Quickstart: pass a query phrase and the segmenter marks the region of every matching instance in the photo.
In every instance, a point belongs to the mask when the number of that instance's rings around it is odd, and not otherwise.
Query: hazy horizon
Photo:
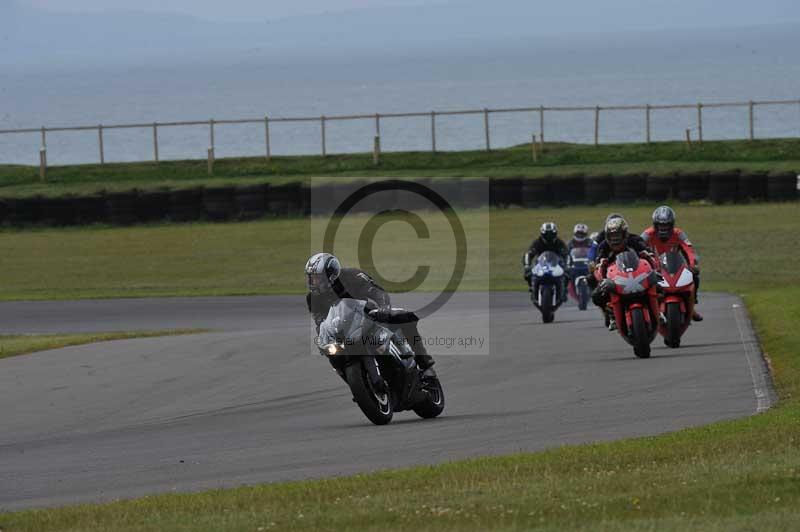
[[[742,28],[766,27],[800,24],[800,3],[783,0],[768,0],[755,5],[748,0],[730,0],[723,11],[716,7],[717,0],[679,0],[666,7],[657,0],[610,0],[601,5],[589,0],[576,0],[567,5],[535,5],[523,0],[508,0],[492,6],[476,0],[347,0],[336,1],[304,0],[293,4],[304,13],[296,14],[280,7],[285,3],[268,0],[229,0],[223,5],[229,19],[214,20],[212,15],[224,12],[219,2],[208,0],[139,1],[133,9],[121,0],[78,0],[65,5],[57,0],[6,0],[0,7],[0,64],[33,67],[76,67],[86,65],[144,64],[152,61],[163,64],[211,60],[246,61],[255,56],[277,60],[314,57],[338,60],[349,54],[397,57],[417,54],[536,47],[586,47],[586,41],[617,41],[620,36],[640,34],[645,46],[650,35],[663,41],[663,34],[671,32],[677,41],[702,29],[712,36]],[[266,20],[271,12],[276,19]]]

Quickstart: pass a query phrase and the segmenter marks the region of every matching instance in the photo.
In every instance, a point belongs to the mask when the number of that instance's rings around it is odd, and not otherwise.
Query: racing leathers
[[[434,365],[434,359],[428,354],[417,326],[418,318],[413,312],[405,311],[399,311],[391,308],[390,297],[367,273],[356,268],[343,268],[339,276],[331,285],[331,289],[325,292],[313,291],[307,294],[307,304],[318,331],[320,325],[328,315],[329,309],[341,299],[350,298],[367,302],[366,311],[379,322],[391,324],[401,329],[407,341],[414,352],[417,364],[423,371]]]
[[[557,237],[551,242],[546,241],[543,237],[539,237],[530,244],[528,251],[525,254],[523,259],[524,265],[524,278],[531,289],[532,272],[531,270],[538,256],[547,251],[555,252],[561,260],[562,265],[566,266],[569,253],[567,246],[564,241]],[[562,276],[561,299],[562,303],[566,301],[567,297],[567,276]]]

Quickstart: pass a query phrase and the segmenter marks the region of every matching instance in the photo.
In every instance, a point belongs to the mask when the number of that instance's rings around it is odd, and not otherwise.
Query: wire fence
[[[258,118],[184,121],[56,127],[47,127],[0,130],[0,135],[39,135],[39,162],[43,169],[47,167],[47,144],[49,135],[67,132],[96,132],[97,159],[81,161],[106,163],[106,132],[117,130],[138,130],[149,131],[152,138],[152,161],[159,162],[161,158],[162,142],[159,137],[160,132],[169,128],[196,127],[206,128],[208,136],[207,157],[212,165],[217,146],[217,127],[231,125],[261,125],[263,137],[263,150],[261,154],[251,153],[251,156],[263,155],[269,160],[274,154],[273,145],[277,136],[276,125],[290,123],[317,123],[319,128],[319,155],[326,156],[330,154],[330,133],[327,126],[332,122],[365,121],[375,124],[373,150],[377,158],[381,148],[381,126],[390,120],[414,118],[427,121],[425,128],[429,130],[430,152],[441,151],[442,142],[441,122],[444,117],[475,115],[482,116],[482,146],[475,148],[492,150],[492,116],[526,114],[529,121],[531,112],[537,117],[530,125],[531,135],[528,139],[543,146],[551,129],[557,129],[559,113],[584,112],[593,117],[594,145],[603,143],[603,122],[611,119],[611,113],[639,114],[644,133],[642,141],[648,143],[654,142],[654,111],[688,110],[696,114],[691,125],[683,131],[669,132],[672,138],[691,140],[704,142],[704,114],[706,110],[740,108],[744,111],[738,124],[726,123],[726,127],[737,129],[746,124],[745,137],[753,141],[756,137],[757,108],[773,106],[800,106],[800,99],[715,103],[640,105],[527,107],[396,113],[385,113],[305,117],[274,117],[266,116]]]

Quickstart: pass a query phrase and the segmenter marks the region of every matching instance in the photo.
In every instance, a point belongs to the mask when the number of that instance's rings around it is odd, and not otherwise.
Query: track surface
[[[3,334],[210,327],[221,332],[184,336],[129,340],[63,349],[0,360],[0,395],[3,405],[0,444],[0,510],[127,498],[160,492],[197,490],[262,482],[321,477],[420,464],[433,464],[473,456],[535,450],[551,446],[658,433],[754,413],[758,407],[753,387],[765,371],[748,321],[736,318],[738,299],[724,295],[705,295],[701,307],[707,319],[686,332],[684,349],[668,350],[656,339],[651,360],[637,360],[618,336],[605,331],[596,311],[580,312],[572,305],[560,310],[553,325],[543,325],[524,293],[493,293],[490,313],[486,294],[458,294],[448,309],[423,322],[423,333],[479,331],[478,321],[491,322],[491,356],[438,356],[437,367],[445,389],[448,406],[440,419],[422,422],[412,413],[398,413],[390,426],[372,427],[351,400],[349,391],[322,358],[309,354],[310,328],[303,297],[217,298],[10,303],[0,304]]]

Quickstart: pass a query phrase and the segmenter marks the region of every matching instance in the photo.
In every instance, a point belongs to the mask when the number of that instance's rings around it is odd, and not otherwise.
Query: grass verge
[[[744,170],[800,171],[800,139],[773,139],[753,141],[712,141],[694,145],[690,151],[682,142],[661,142],[649,144],[610,144],[597,146],[581,144],[548,143],[536,164],[532,162],[530,144],[491,151],[385,153],[377,167],[373,163],[371,154],[275,157],[269,162],[263,157],[219,159],[215,165],[215,177],[208,177],[206,161],[197,160],[89,165],[54,166],[48,170],[48,181],[41,184],[36,167],[0,165],[0,196],[15,197],[36,195],[90,194],[102,190],[111,191],[167,187],[180,188],[202,185],[245,184],[268,182],[276,184],[299,180],[305,177],[358,178],[394,176],[465,177],[540,177],[548,175],[593,174],[632,174],[645,172],[710,171],[738,168]]]
[[[45,334],[23,335],[0,335],[0,359],[41,351],[71,346],[110,341],[127,339],[194,334],[207,331],[199,329],[179,329],[177,330],[122,332],[91,333],[79,334]]]

